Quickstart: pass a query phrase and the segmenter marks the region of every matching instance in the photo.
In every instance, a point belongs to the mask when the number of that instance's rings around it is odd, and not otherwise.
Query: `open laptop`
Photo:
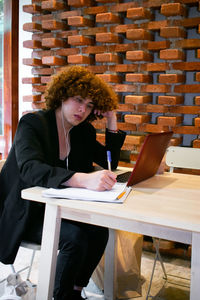
[[[127,182],[127,186],[132,186],[155,175],[159,167],[173,133],[174,132],[171,131],[167,132],[149,134],[146,136],[138,157],[135,165],[132,172],[127,172],[117,175],[117,182]]]

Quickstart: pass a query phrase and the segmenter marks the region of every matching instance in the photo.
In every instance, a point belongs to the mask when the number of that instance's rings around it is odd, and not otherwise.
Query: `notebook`
[[[42,196],[50,198],[63,198],[79,200],[88,201],[106,202],[115,203],[123,203],[124,201],[127,197],[131,190],[130,186],[129,188],[124,182],[124,184],[120,183],[115,183],[115,184],[111,190],[101,191],[96,191],[83,188],[74,188],[70,187],[61,189],[57,189],[53,188],[46,189],[42,192]]]
[[[150,134],[146,136],[138,157],[135,165],[132,171],[123,173],[117,176],[117,182],[127,182],[127,186],[132,186],[155,175],[159,167],[173,133],[172,130],[168,132],[156,133]]]

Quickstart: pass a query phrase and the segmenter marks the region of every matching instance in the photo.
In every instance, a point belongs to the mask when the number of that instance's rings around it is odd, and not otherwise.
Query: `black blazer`
[[[0,174],[0,261],[6,264],[13,263],[22,239],[23,234],[25,230],[30,211],[30,201],[23,200],[21,197],[21,190],[28,187],[37,186],[58,188],[76,172],[89,172],[93,171],[93,161],[104,168],[107,168],[106,150],[110,149],[112,157],[112,169],[116,168],[118,163],[121,148],[123,144],[126,134],[122,131],[117,134],[106,131],[106,146],[101,145],[96,139],[96,132],[93,126],[89,122],[84,122],[79,125],[72,128],[70,132],[70,140],[71,148],[68,160],[68,171],[64,162],[59,160],[59,143],[56,122],[55,111],[46,110],[24,115],[19,122],[14,141],[7,159]]]

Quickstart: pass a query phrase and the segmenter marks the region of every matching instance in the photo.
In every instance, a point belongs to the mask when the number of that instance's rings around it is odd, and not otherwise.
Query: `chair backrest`
[[[200,149],[198,148],[181,147],[177,146],[169,146],[166,152],[166,163],[170,168],[170,172],[173,172],[174,167],[184,168],[191,169],[200,169]]]
[[[2,160],[0,160],[0,172],[6,160],[4,159]]]

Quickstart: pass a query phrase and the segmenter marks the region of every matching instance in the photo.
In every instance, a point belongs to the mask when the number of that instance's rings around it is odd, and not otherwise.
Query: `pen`
[[[112,171],[111,170],[111,152],[109,151],[107,151],[107,156],[108,170]]]
[[[117,200],[118,200],[124,196],[125,192],[126,191],[122,192],[122,193],[118,195]]]

